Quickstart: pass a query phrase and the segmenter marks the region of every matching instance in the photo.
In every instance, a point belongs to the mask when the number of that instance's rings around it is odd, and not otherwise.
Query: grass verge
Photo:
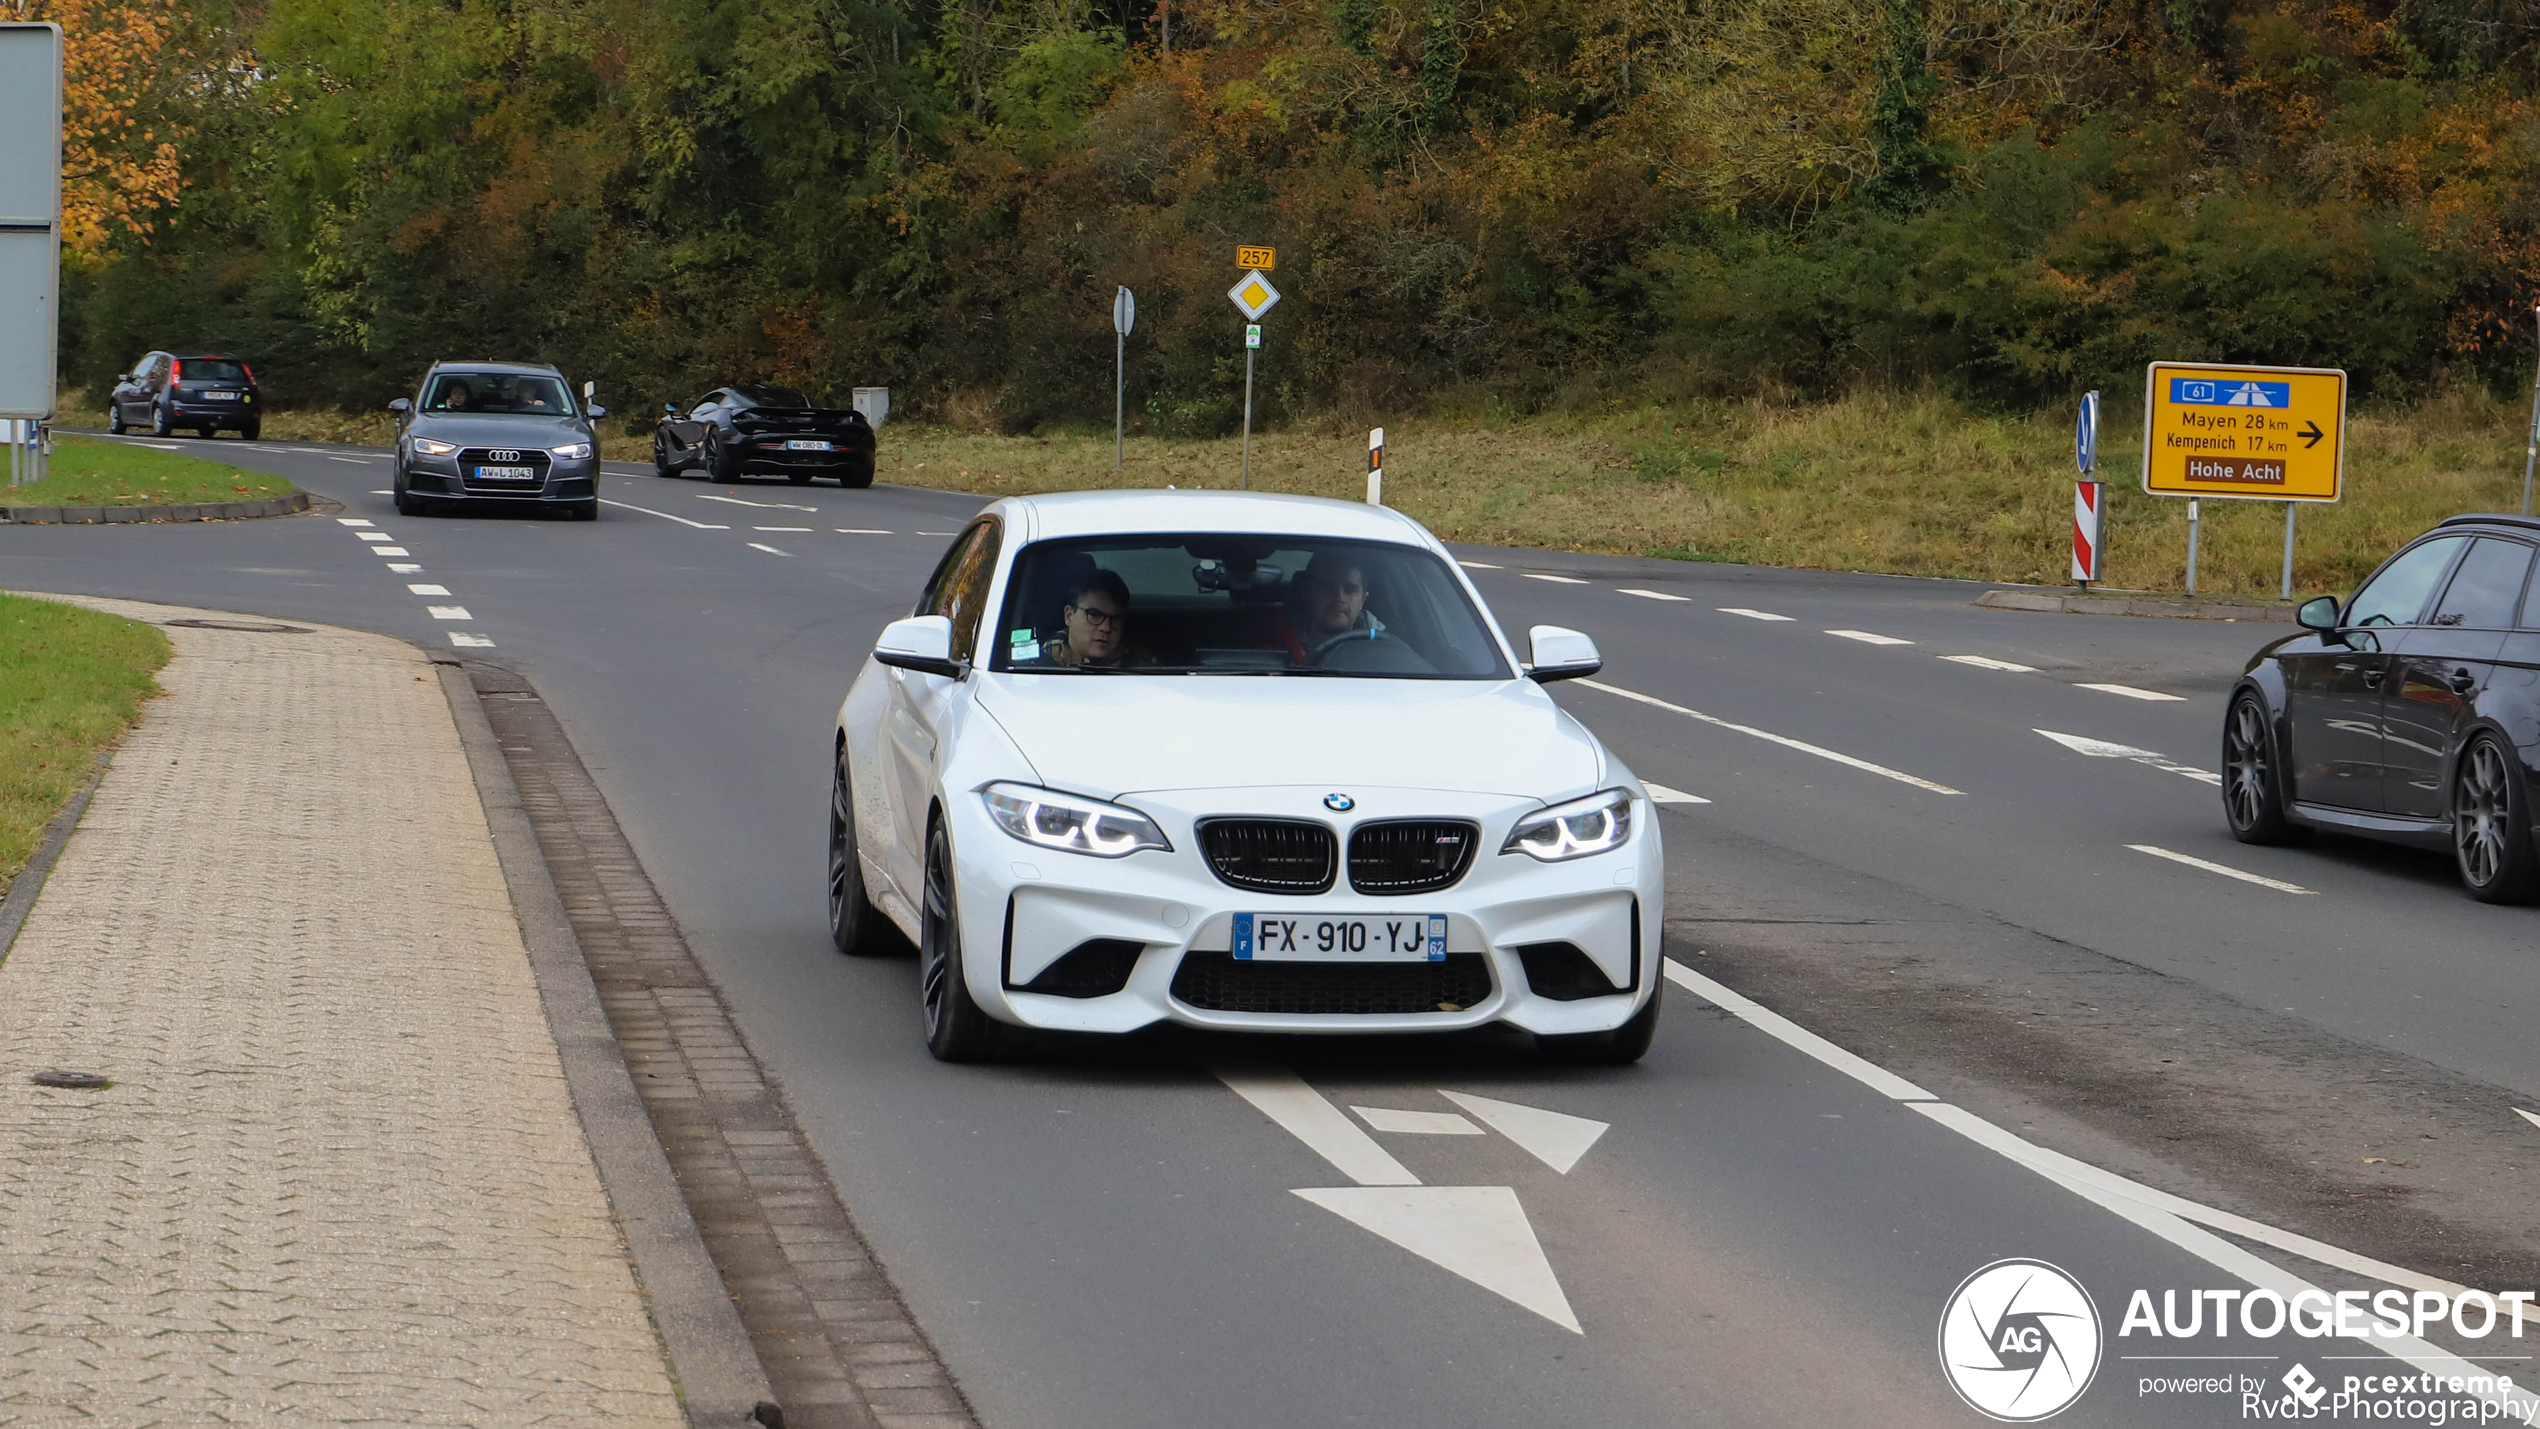
[[[0,896],[22,871],[45,827],[93,768],[95,756],[134,722],[144,701],[159,692],[154,677],[172,652],[165,635],[152,625],[54,603],[0,593]]]
[[[2071,414],[1988,415],[1935,396],[1868,394],[1811,406],[1707,402],[1525,420],[1422,419],[1389,428],[1385,499],[1453,541],[2046,584],[2067,583],[2072,495]],[[2358,411],[2349,418],[2345,501],[2303,508],[2297,519],[2296,591],[2349,590],[2395,547],[2448,514],[2518,508],[2526,415],[2517,405],[2458,392],[2411,407]],[[1125,469],[1115,473],[1110,432],[1011,437],[894,424],[883,432],[877,476],[884,481],[1000,494],[1106,487],[1235,487],[1240,442],[1130,438]],[[2139,484],[2140,414],[2109,411],[2104,423],[2102,479],[2109,483],[2107,584],[2166,592],[2184,588],[2186,503],[2144,495]],[[2199,591],[2274,597],[2282,549],[2282,503],[2203,501]],[[1254,434],[1253,489],[1364,499],[1365,432],[1311,428]]]
[[[294,487],[284,478],[245,471],[223,462],[150,447],[64,436],[57,438],[47,479],[34,484],[0,487],[0,506],[127,506],[188,504],[257,500],[287,495]]]

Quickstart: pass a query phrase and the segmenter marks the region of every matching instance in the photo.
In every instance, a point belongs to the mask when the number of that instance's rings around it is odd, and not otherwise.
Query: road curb
[[[690,1211],[629,1071],[520,796],[476,689],[455,663],[434,664],[467,757],[577,1112],[604,1187],[622,1226],[691,1425],[701,1429],[729,1429],[754,1423],[782,1426],[774,1391]]]
[[[2038,612],[2282,623],[2295,623],[2292,606],[2111,595],[2083,595],[2048,591],[1993,589],[1976,598],[1974,604],[1984,608]]]
[[[134,524],[248,519],[292,515],[311,509],[310,493],[296,490],[286,496],[254,501],[142,506],[50,506],[0,507],[0,524]]]
[[[77,826],[110,761],[110,755],[101,752],[91,773],[61,810],[50,820],[32,856],[13,882],[5,899],[0,899],[0,959],[4,961],[71,833]]]

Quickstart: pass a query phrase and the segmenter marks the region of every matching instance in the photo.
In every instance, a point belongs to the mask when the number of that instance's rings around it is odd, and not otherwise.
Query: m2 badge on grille
[[[1238,961],[1443,962],[1447,952],[1447,920],[1445,915],[1301,915],[1238,913],[1233,916],[1231,956]]]

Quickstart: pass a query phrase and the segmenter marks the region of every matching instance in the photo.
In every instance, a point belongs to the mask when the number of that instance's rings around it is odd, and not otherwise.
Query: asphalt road
[[[379,451],[221,442],[218,453],[344,503],[337,515],[174,527],[0,528],[0,585],[158,600],[356,626],[520,668],[562,719],[664,895],[910,1303],[989,1424],[1123,1429],[1295,1425],[1738,1425],[1838,1418],[1906,1425],[1979,1423],[1937,1372],[1933,1334],[1946,1296],[1972,1270],[2008,1255],[2050,1259],[2090,1286],[2111,1333],[2106,1379],[2066,1417],[2071,1423],[2212,1424],[2219,1402],[2140,1394],[2114,1324],[2130,1289],[2239,1284],[2193,1243],[2076,1194],[1677,987],[1648,1061],[1621,1071],[1547,1066],[1520,1037],[1302,1044],[1160,1037],[991,1068],[937,1066],[920,1047],[912,964],[838,959],[825,942],[820,899],[828,727],[879,625],[902,612],[975,496],[607,476],[602,522],[398,517]],[[2359,846],[2254,850],[2228,840],[2211,780],[2223,690],[2251,649],[2284,627],[2016,614],[1976,609],[1964,584],[1477,550],[1462,553],[1505,626],[1560,623],[1595,635],[1608,666],[1560,696],[1645,778],[1710,802],[1668,805],[1672,935],[1690,967],[1708,931],[1834,923],[1872,895],[2166,974],[2181,985],[2537,1100],[2529,912],[2469,902],[2438,859]],[[1442,1197],[1425,1257],[1360,1226],[1412,1213],[1351,1185],[1367,1131],[1311,1141],[1317,1104],[1462,1116],[1462,1134],[1373,1133],[1377,1147]],[[1590,1127],[1505,1130],[1454,1092],[1604,1124],[1572,1165],[1555,1165]],[[2325,1344],[2202,1340],[2268,1376]],[[1299,1135],[1229,1088],[1242,1075],[1266,1076]],[[2268,1252],[2322,1285],[2371,1283]],[[1508,1245],[1512,1202],[1542,1255]]]

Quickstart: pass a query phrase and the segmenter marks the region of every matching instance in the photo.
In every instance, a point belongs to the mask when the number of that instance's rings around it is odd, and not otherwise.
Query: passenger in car
[[[1119,574],[1096,567],[1076,581],[1061,611],[1065,634],[1042,647],[1043,660],[1064,667],[1132,667],[1153,664],[1153,654],[1127,637],[1129,591]]]
[[[1296,580],[1299,638],[1291,643],[1292,655],[1301,663],[1319,663],[1335,645],[1352,639],[1374,640],[1385,632],[1384,623],[1365,608],[1369,588],[1358,560],[1344,552],[1326,551],[1315,555]]]

